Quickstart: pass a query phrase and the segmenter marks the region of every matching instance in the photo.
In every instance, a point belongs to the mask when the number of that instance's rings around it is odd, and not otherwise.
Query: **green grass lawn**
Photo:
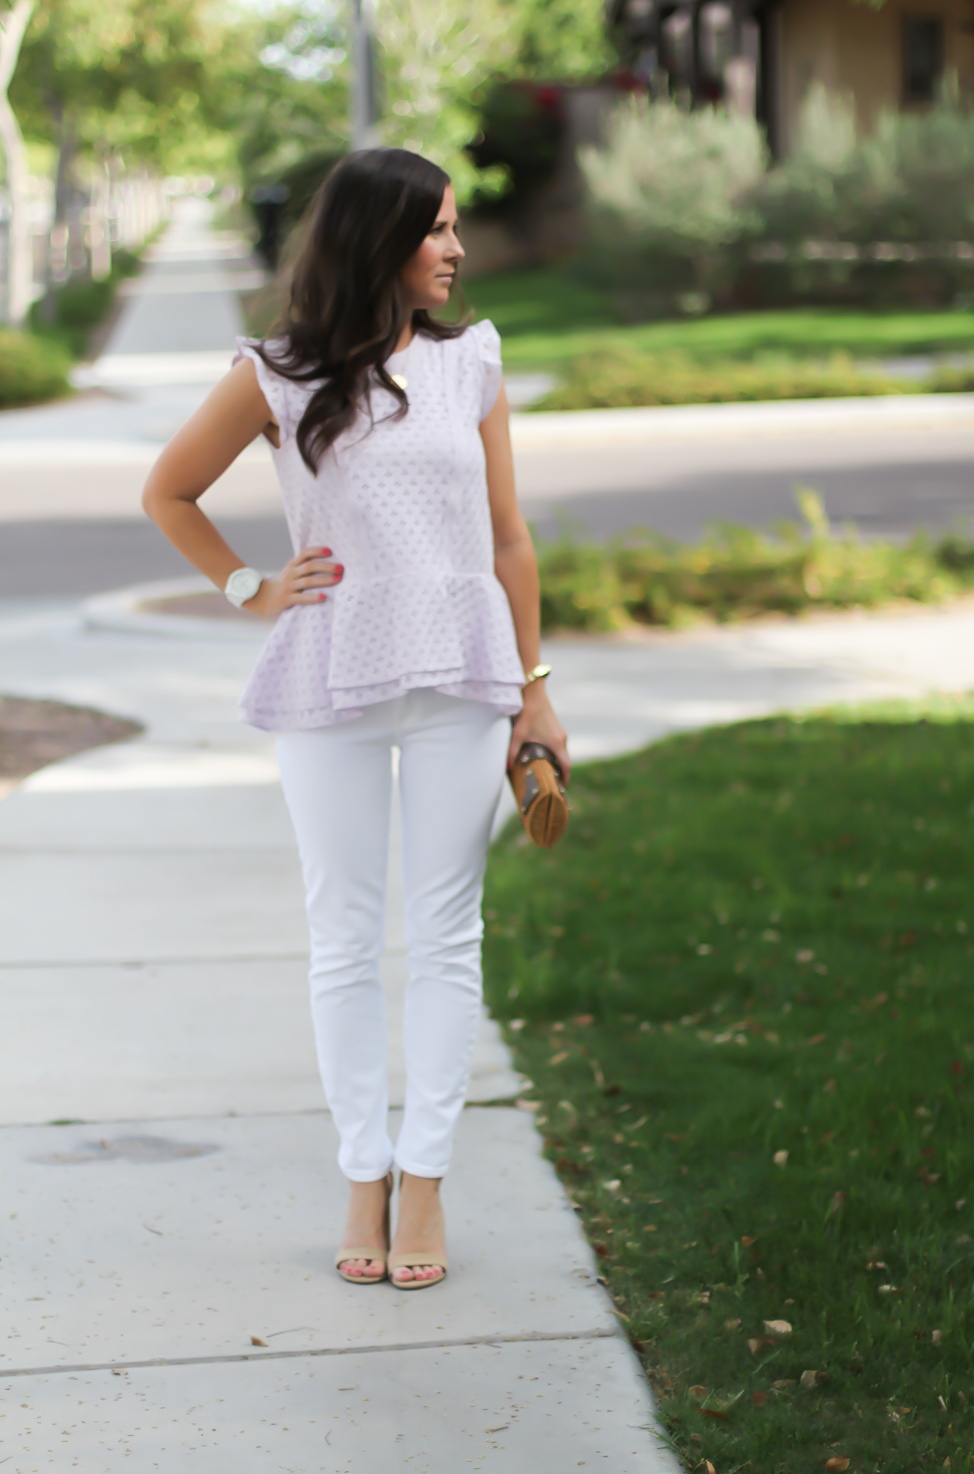
[[[597,349],[621,346],[664,353],[682,352],[695,359],[826,358],[841,351],[858,358],[974,350],[974,313],[957,311],[867,312],[848,309],[808,308],[733,314],[631,325],[619,321],[606,294],[576,282],[566,270],[555,267],[494,274],[463,283],[466,299],[479,317],[491,317],[503,337],[505,363],[511,370],[562,369],[573,358]]]
[[[974,1139],[972,974],[974,970],[974,698],[753,722],[674,738],[628,758],[581,767],[572,780],[573,815],[566,840],[551,853],[531,850],[515,825],[495,847],[487,876],[487,996],[533,1085],[545,1146],[581,1217],[619,1311],[658,1393],[662,1418],[688,1469],[793,1474],[847,1467],[854,1471],[966,1468],[974,1455],[974,1305]]]

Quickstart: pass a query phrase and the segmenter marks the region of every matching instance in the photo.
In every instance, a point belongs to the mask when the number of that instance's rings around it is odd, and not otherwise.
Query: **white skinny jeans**
[[[453,1130],[464,1101],[481,1000],[482,884],[491,825],[504,777],[511,724],[495,707],[422,688],[367,708],[361,716],[329,727],[278,733],[277,751],[284,792],[296,832],[306,888],[311,941],[311,1001],[319,1065],[326,1098],[340,1136],[339,1165],[349,1180],[370,1182],[384,1176],[393,1164],[419,1177],[442,1178],[449,1163]],[[409,973],[403,1021],[407,1082],[403,1120],[395,1151],[389,1138],[385,1002],[380,977],[394,746],[399,748],[403,844],[403,876]]]

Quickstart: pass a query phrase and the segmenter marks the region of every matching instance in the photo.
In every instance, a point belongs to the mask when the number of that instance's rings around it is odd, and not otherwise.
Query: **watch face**
[[[260,575],[253,569],[245,568],[235,570],[228,580],[227,591],[243,602],[247,601],[257,593],[262,580]]]

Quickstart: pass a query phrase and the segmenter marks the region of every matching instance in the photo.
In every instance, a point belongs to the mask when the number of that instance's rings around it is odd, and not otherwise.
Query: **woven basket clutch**
[[[534,845],[545,848],[552,847],[562,837],[568,824],[569,806],[561,780],[561,770],[553,753],[541,743],[527,742],[522,745],[509,776],[524,829]]]

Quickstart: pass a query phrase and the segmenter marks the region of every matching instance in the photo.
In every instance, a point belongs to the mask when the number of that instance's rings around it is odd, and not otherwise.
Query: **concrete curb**
[[[919,395],[792,401],[529,413],[515,411],[511,418],[512,441],[516,451],[596,445],[652,444],[657,442],[742,437],[974,427],[974,394]],[[53,464],[66,466],[117,463],[152,465],[162,448],[163,442],[3,437],[0,414],[0,466]],[[259,439],[241,453],[244,457],[270,460],[270,448]]]
[[[86,629],[191,640],[206,640],[254,645],[266,639],[271,625],[239,623],[232,619],[222,620],[145,611],[140,606],[146,601],[212,592],[214,586],[201,575],[183,578],[139,584],[91,597],[81,605],[81,622]]]
[[[0,415],[0,467],[33,466],[62,466],[69,468],[84,466],[121,465],[149,467],[155,463],[166,442],[162,440],[123,440],[68,438],[2,438],[2,415]],[[270,461],[270,448],[264,440],[258,440],[244,449],[236,459]]]
[[[974,426],[974,394],[920,394],[826,400],[809,400],[530,413],[512,416],[512,439],[516,450],[579,445],[648,443],[674,439],[697,439],[703,435],[725,437],[788,434]]]

